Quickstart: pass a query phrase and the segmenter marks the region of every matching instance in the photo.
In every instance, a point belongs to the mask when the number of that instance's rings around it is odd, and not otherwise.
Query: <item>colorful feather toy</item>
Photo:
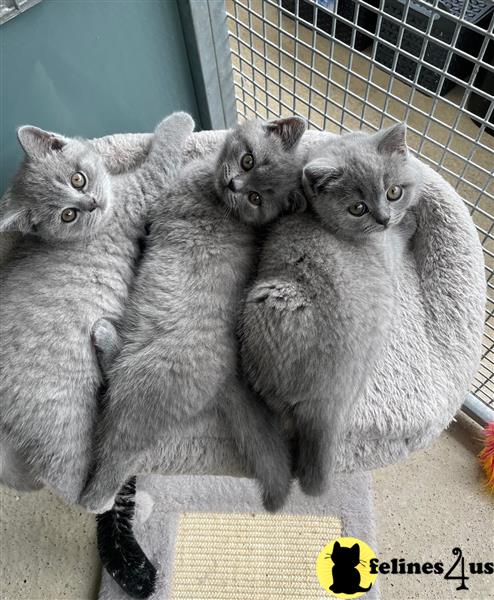
[[[486,475],[486,485],[489,490],[494,493],[494,422],[492,422],[487,424],[483,432],[484,440],[484,446],[479,455],[480,461]]]

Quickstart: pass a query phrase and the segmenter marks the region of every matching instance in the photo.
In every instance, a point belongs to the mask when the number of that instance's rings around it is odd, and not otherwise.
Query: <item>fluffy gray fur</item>
[[[349,412],[371,376],[387,330],[388,318],[393,310],[395,274],[415,228],[415,221],[409,209],[415,204],[420,186],[420,173],[408,159],[404,124],[372,135],[353,133],[329,142],[322,155],[308,163],[303,170],[303,182],[310,208],[310,213],[286,217],[275,224],[263,251],[257,279],[246,300],[241,325],[241,342],[242,365],[252,385],[273,410],[293,421],[298,441],[297,472],[303,491],[313,495],[322,493],[334,468],[335,457]],[[386,192],[394,185],[401,186],[402,196],[390,202]],[[354,216],[355,206],[362,208],[363,216]]]
[[[392,322],[383,350],[365,391],[353,406],[345,426],[346,436],[337,453],[337,471],[349,471],[382,467],[407,457],[411,452],[429,445],[449,423],[460,406],[478,368],[481,354],[484,324],[486,284],[482,246],[467,206],[450,185],[427,165],[420,163],[424,178],[418,204],[413,210],[417,220],[417,230],[413,238],[412,252],[405,254],[396,291],[398,301],[390,318]],[[167,475],[178,473],[247,476],[234,445],[230,430],[225,421],[212,411],[204,414],[162,441],[140,466],[140,472],[160,472]],[[152,134],[118,134],[92,140],[93,146],[103,155],[109,168],[121,172],[141,163],[152,141]],[[203,131],[192,134],[188,139],[184,152],[187,161],[217,151],[225,139],[227,131]],[[309,129],[303,136],[299,149],[327,143],[333,134]]]
[[[100,431],[95,473],[83,496],[83,502],[89,509],[97,512],[109,506],[124,481],[137,472],[150,448],[200,415],[215,408],[226,418],[246,467],[262,483],[265,506],[269,509],[279,508],[288,492],[290,480],[290,464],[285,442],[262,402],[252,395],[237,376],[237,343],[235,335],[239,306],[256,258],[256,226],[264,225],[282,213],[294,210],[289,192],[299,184],[302,166],[297,151],[297,144],[306,127],[302,119],[290,118],[272,122],[248,121],[234,128],[228,135],[218,154],[190,163],[171,187],[155,213],[148,241],[148,247],[123,320],[123,348],[109,372],[109,391]],[[254,161],[250,169],[245,161],[246,154]],[[255,205],[248,198],[257,193]]]
[[[0,230],[17,230],[23,233],[13,257],[1,271],[2,303],[0,362],[0,481],[21,490],[48,485],[69,502],[76,502],[87,479],[96,409],[96,395],[102,379],[89,336],[93,323],[104,315],[119,320],[132,280],[148,209],[161,190],[170,173],[180,161],[183,145],[195,126],[189,115],[177,112],[158,126],[148,158],[137,171],[124,175],[110,176],[100,157],[85,140],[71,139],[29,126],[20,128],[18,136],[26,157],[0,210]],[[67,208],[76,220],[65,222],[61,219]]]

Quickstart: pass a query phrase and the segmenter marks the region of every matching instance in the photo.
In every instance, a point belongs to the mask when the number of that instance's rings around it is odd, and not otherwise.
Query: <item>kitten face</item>
[[[356,133],[345,135],[337,142],[331,145],[324,156],[308,164],[303,170],[303,185],[311,204],[323,223],[329,230],[351,238],[362,237],[398,225],[410,207],[415,203],[420,182],[417,174],[410,163],[406,143],[406,128],[404,124],[399,124],[391,128],[374,134]]]
[[[46,239],[61,240],[88,238],[92,237],[109,217],[112,201],[111,181],[100,156],[87,147],[83,142],[67,138],[28,126],[20,129],[18,133],[19,140],[26,154],[26,159],[14,182],[10,196],[5,206],[0,207],[0,230],[14,230],[34,234]]]
[[[240,124],[229,133],[218,158],[216,182],[216,191],[228,209],[233,212],[238,219],[250,225],[260,226],[270,222],[284,212],[291,212],[302,207],[302,199],[293,193],[300,178],[300,167],[297,163],[295,149],[306,128],[306,122],[297,116],[290,118],[267,122],[252,120]]]

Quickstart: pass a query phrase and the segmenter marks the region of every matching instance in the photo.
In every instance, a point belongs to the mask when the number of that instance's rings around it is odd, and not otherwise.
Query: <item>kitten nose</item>
[[[374,216],[377,223],[383,225],[383,226],[387,226],[389,222],[390,218],[389,216],[385,217]]]
[[[88,211],[91,212],[95,210],[98,206],[98,204],[95,198],[94,197],[90,197],[88,207]]]
[[[239,177],[233,177],[229,182],[227,186],[231,191],[235,192],[239,191],[242,187],[242,183]]]

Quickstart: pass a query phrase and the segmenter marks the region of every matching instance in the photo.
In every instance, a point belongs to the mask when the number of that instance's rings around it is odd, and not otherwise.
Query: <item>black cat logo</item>
[[[328,594],[338,598],[357,598],[367,593],[372,587],[377,577],[377,570],[370,570],[371,561],[378,559],[371,547],[363,541],[353,537],[338,537],[324,546],[319,553],[316,563],[316,569],[317,577],[321,586]]]
[[[372,583],[367,587],[360,587],[361,575],[356,566],[364,563],[360,558],[360,548],[358,542],[350,547],[343,546],[336,540],[330,557],[333,562],[332,573],[333,584],[328,588],[335,594],[346,594],[351,595],[368,591],[372,588]]]

